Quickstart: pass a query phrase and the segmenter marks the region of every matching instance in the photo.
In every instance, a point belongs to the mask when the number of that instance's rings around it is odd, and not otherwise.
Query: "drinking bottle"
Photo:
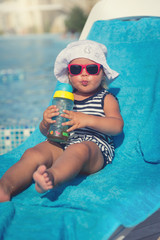
[[[50,125],[50,127],[47,134],[47,138],[51,141],[56,142],[63,143],[67,141],[69,136],[69,133],[67,132],[68,126],[62,126],[62,123],[67,121],[69,120],[61,116],[62,113],[64,113],[63,110],[72,110],[73,108],[74,100],[74,96],[72,92],[61,90],[57,90],[59,91],[55,91],[52,102],[52,105],[56,105],[59,110],[59,115],[52,118],[54,120],[56,120],[56,122]]]

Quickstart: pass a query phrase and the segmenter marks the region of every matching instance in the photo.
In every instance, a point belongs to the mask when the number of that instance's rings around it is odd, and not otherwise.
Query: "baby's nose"
[[[82,72],[83,75],[87,75],[89,73],[87,72],[85,67],[83,67]]]

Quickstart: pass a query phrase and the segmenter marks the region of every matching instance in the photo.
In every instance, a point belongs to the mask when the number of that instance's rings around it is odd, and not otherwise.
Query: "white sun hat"
[[[67,47],[63,50],[60,53],[57,57],[55,62],[54,69],[54,73],[57,79],[58,80],[63,83],[69,83],[68,74],[68,64],[73,60],[79,58],[86,58],[91,60],[102,65],[103,69],[108,81],[107,80],[108,83],[113,81],[119,74],[108,66],[106,59],[107,54],[107,50],[106,46],[100,43],[90,40],[78,40],[67,45]]]

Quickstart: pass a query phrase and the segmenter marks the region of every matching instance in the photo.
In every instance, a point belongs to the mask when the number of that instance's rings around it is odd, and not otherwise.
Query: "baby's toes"
[[[46,171],[43,175],[44,178],[47,178],[48,177],[48,173]]]
[[[47,177],[46,176],[45,181],[48,185],[49,182],[51,182],[49,177]]]
[[[51,186],[53,189],[53,185],[52,181],[48,181],[47,184],[48,188],[49,187]]]

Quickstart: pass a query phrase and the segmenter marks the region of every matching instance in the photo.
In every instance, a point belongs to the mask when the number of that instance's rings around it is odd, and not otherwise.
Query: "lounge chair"
[[[120,73],[119,77],[110,85],[110,91],[118,97],[122,115],[125,123],[123,134],[115,137],[116,153],[113,163],[109,165],[99,172],[86,177],[80,176],[42,195],[38,194],[35,190],[33,184],[25,191],[13,198],[11,202],[0,203],[0,239],[8,240],[9,239],[27,239],[81,240],[89,239],[93,240],[122,239],[127,235],[129,231],[160,208],[160,183],[159,179],[160,169],[160,113],[159,109],[160,101],[160,17],[159,11],[160,7],[160,1],[140,1],[134,0],[130,6],[131,9],[127,11],[127,1],[113,0],[97,2],[98,3],[92,11],[97,14],[89,28],[85,26],[81,36],[81,40],[85,38],[98,41],[106,45],[108,49],[108,60],[111,67]],[[0,176],[15,162],[18,161],[23,152],[28,148],[45,139],[40,133],[38,127],[34,133],[20,146],[11,152],[0,157]],[[104,17],[105,8],[110,13],[111,3],[117,14],[123,10],[127,14]],[[135,5],[137,14],[133,11],[133,5]],[[88,20],[93,17],[92,12]]]

